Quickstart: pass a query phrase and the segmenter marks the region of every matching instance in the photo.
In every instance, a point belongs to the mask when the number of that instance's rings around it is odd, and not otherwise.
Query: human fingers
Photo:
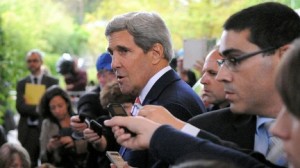
[[[84,139],[88,140],[87,141],[92,143],[99,140],[101,138],[96,132],[95,133],[92,129],[88,128],[83,131],[84,137]]]

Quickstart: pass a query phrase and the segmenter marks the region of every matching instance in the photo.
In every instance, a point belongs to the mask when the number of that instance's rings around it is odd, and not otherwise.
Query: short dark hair
[[[261,48],[278,47],[291,43],[295,39],[300,36],[300,18],[298,14],[292,9],[282,4],[274,2],[266,2],[242,10],[238,12],[233,15],[227,20],[223,26],[224,30],[228,30],[241,31],[248,29],[250,30],[250,35],[248,40]]]
[[[67,92],[57,85],[53,85],[47,89],[44,95],[42,96],[38,109],[43,118],[48,118],[52,121],[57,123],[57,119],[51,113],[49,104],[52,99],[56,96],[60,96],[61,97],[65,100],[67,105],[68,105],[67,110],[71,117],[74,113],[72,106],[72,104],[69,96]]]
[[[299,74],[300,70],[300,39],[295,40],[295,41],[287,52],[280,64],[278,70],[276,78],[276,86],[283,101],[289,112],[290,112],[300,119],[300,87],[299,89],[300,83],[300,78]]]

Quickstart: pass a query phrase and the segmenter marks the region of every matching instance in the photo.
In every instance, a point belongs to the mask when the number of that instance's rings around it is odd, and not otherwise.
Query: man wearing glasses
[[[286,166],[287,164],[283,154],[279,152],[279,156],[270,156],[269,153],[273,153],[273,146],[280,147],[280,143],[274,144],[272,136],[268,130],[269,125],[277,116],[282,106],[282,102],[275,88],[274,76],[278,65],[285,52],[293,40],[300,36],[300,17],[290,8],[278,3],[269,2],[253,6],[245,9],[232,15],[225,23],[223,27],[224,29],[221,38],[219,51],[223,58],[218,61],[220,68],[216,79],[224,84],[225,98],[230,102],[230,108],[196,116],[189,120],[187,124],[166,113],[166,111],[160,107],[143,107],[138,114],[160,123],[169,123],[176,128],[195,136],[203,137],[204,130],[219,136],[221,139],[234,142],[244,148],[250,149],[261,153],[274,164],[282,166]],[[195,126],[201,129],[195,129]],[[160,114],[160,116],[154,114]]]
[[[44,86],[47,88],[53,85],[58,85],[58,79],[45,75],[42,70],[41,67],[43,63],[43,56],[41,51],[35,49],[28,52],[26,56],[27,67],[31,74],[17,82],[17,93],[16,108],[20,115],[20,118],[18,126],[18,138],[23,147],[27,150],[30,156],[32,165],[33,167],[37,166],[37,163],[39,155],[39,143],[40,127],[41,123],[39,114],[36,109],[37,103],[31,102],[27,99],[29,98],[25,96],[26,89],[26,85],[29,86],[29,84]],[[27,92],[31,92],[28,89]]]

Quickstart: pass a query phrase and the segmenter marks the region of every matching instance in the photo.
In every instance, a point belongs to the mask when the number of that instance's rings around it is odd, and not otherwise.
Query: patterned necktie
[[[267,160],[268,160],[277,165],[283,166],[287,166],[287,159],[285,156],[283,149],[283,144],[281,139],[275,136],[274,136],[268,131],[270,127],[273,122],[269,122],[264,124],[266,131],[267,129],[268,137],[268,149],[266,155]]]
[[[132,108],[131,113],[132,116],[134,116],[138,115],[138,108],[137,108],[136,104],[141,104],[141,102],[139,98],[140,97],[136,97],[134,105]],[[124,157],[124,159],[126,159],[125,156],[126,151],[130,150],[122,146],[121,145],[119,152],[122,157]]]
[[[135,100],[135,103],[140,104],[141,104],[141,102],[138,96]]]
[[[138,96],[135,100],[135,102],[132,108],[131,113],[132,116],[137,116],[139,111],[140,106],[139,108],[140,104],[141,106],[141,102]]]
[[[266,154],[268,150],[268,134],[266,128],[264,127],[264,123],[263,123],[258,126],[257,131],[255,138],[255,151],[257,151],[265,155],[266,155]]]

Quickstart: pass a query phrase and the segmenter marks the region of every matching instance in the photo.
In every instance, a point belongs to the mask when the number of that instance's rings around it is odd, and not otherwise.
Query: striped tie
[[[132,116],[137,116],[139,111],[139,105],[141,105],[141,102],[138,96],[135,100],[135,102],[132,108],[131,113]]]
[[[131,150],[126,148],[122,146],[121,145],[119,152],[122,157],[124,157],[126,152],[130,151]],[[139,115],[138,114],[138,109],[135,105],[132,107],[131,114],[133,116]],[[140,97],[136,97],[135,102],[134,104],[141,104],[141,102],[139,98]]]
[[[138,96],[135,100],[135,103],[140,104],[141,104],[141,102]]]
[[[273,136],[268,130],[268,149],[266,155],[267,160],[268,160],[277,165],[283,166],[287,166],[287,159],[284,154],[283,148],[283,144],[281,139],[275,136]],[[269,131],[270,126],[273,122],[268,122],[270,123],[265,123],[264,125],[267,131],[268,129]]]

